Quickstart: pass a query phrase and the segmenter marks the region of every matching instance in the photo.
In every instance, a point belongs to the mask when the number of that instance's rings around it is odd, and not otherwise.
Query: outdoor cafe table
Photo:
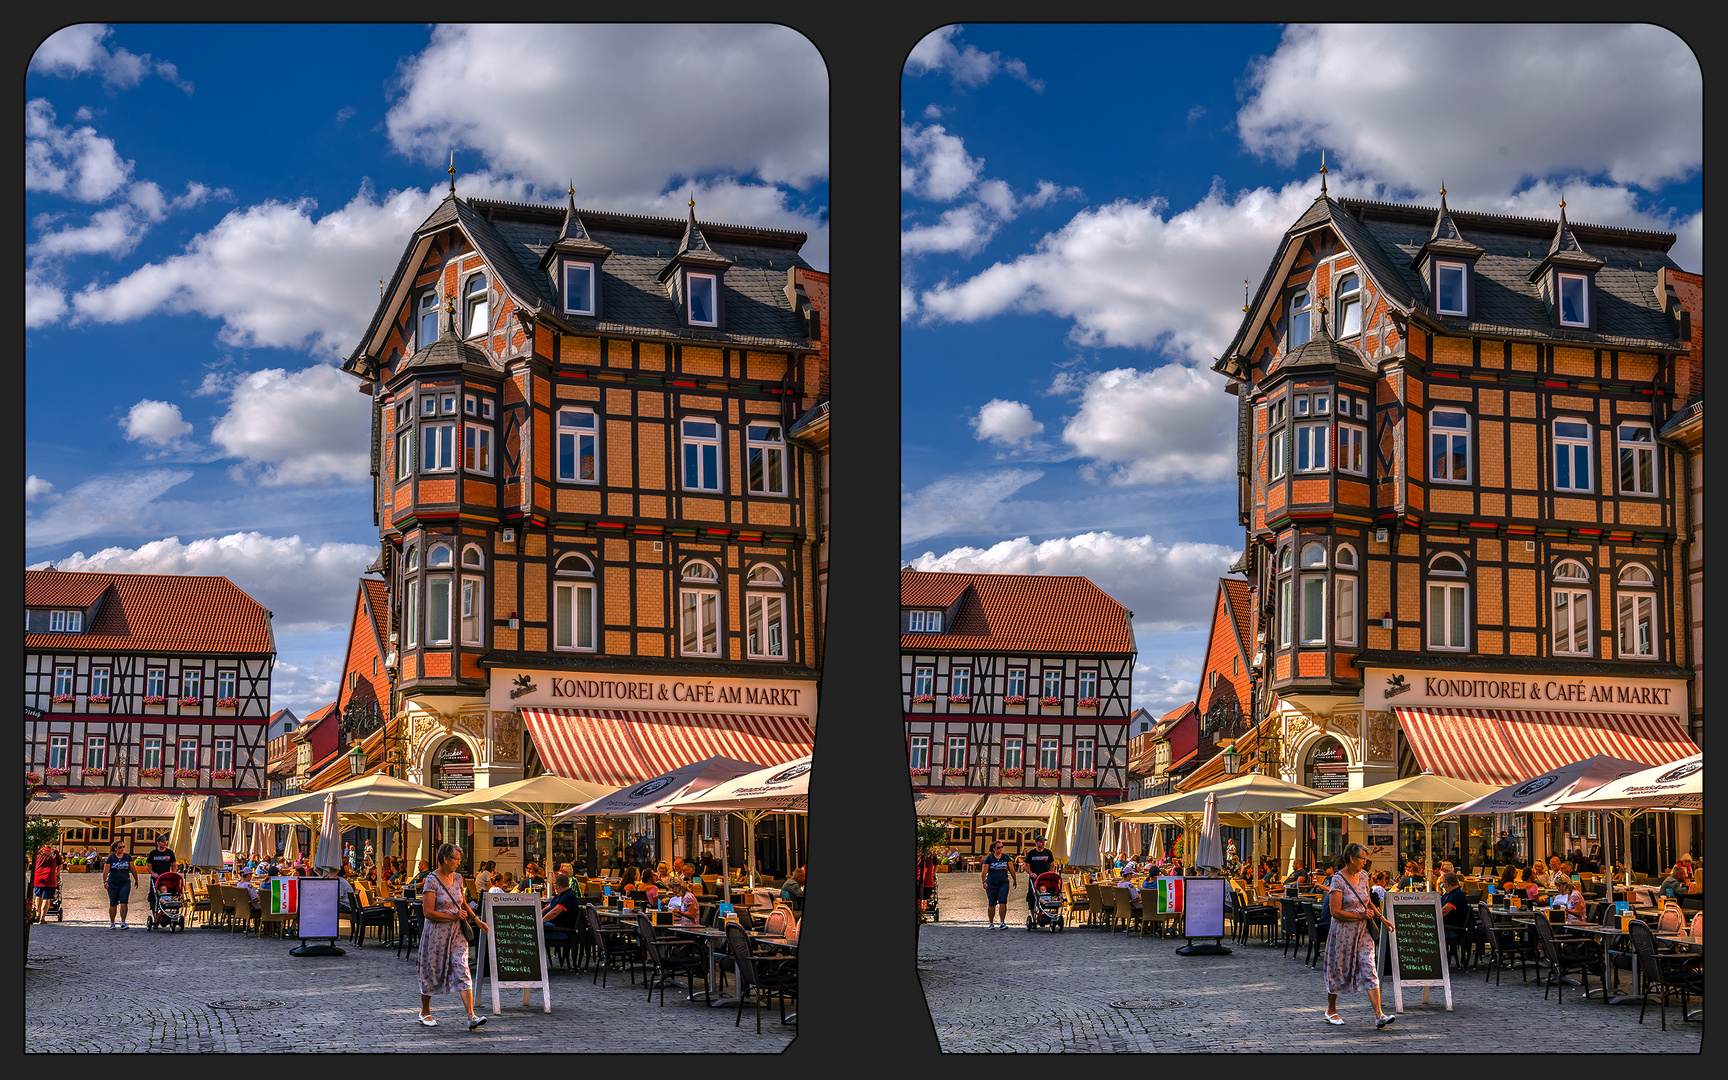
[[[707,985],[711,1006],[737,1003],[737,996],[713,997],[712,989],[718,977],[716,952],[726,939],[725,929],[685,925],[674,925],[666,928],[673,933],[693,938],[702,941],[707,950],[709,962],[708,979]],[[746,932],[752,943],[760,942],[789,950],[796,956],[797,944],[781,936]],[[693,988],[686,1000],[694,1000]],[[788,1021],[792,1020],[796,1014],[788,1015]]]

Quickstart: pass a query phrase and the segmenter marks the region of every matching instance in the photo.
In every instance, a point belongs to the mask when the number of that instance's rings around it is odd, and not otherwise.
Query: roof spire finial
[[[379,286],[380,298],[384,297],[385,287],[384,280],[379,278]]]
[[[569,199],[571,208],[575,209],[574,198],[574,191],[573,178],[570,178],[569,185],[567,192]]]
[[[1441,196],[1442,202],[1441,211],[1447,212],[1447,190],[1443,178],[1439,192]]]
[[[454,152],[452,148],[450,156],[450,164],[448,170],[449,178],[449,192],[453,197],[455,194],[455,181],[456,171],[454,167]]]
[[[1322,337],[1329,337],[1326,320],[1327,310],[1327,303],[1325,298],[1321,297],[1317,302],[1315,308],[1318,313],[1319,319],[1319,328],[1317,336]]]
[[[691,189],[688,203],[690,215],[690,219],[693,223],[694,219],[694,209],[695,203],[693,193],[693,189]]]
[[[1327,181],[1328,170],[1325,160],[1325,150],[1322,148],[1322,163],[1320,169],[1320,173],[1322,181],[1322,197],[1326,197],[1328,192]]]
[[[1245,314],[1249,309],[1249,291],[1250,283],[1248,278],[1244,278],[1244,304],[1242,309]]]

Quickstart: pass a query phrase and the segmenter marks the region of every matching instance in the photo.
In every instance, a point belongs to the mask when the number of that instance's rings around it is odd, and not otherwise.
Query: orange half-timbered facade
[[[914,790],[929,793],[1051,797],[1092,795],[1097,803],[1117,802],[1127,790],[1131,680],[1136,653],[1130,612],[1087,579],[1079,576],[972,574],[903,570],[901,577],[901,679],[909,767]],[[976,829],[964,832],[979,851],[995,836],[987,800]],[[1004,843],[1017,850],[1030,830],[1016,826]],[[1023,809],[1031,802],[1004,799]]]
[[[409,779],[453,790],[486,787],[546,771],[615,785],[658,775],[670,726],[691,728],[677,753],[696,759],[722,753],[771,765],[809,752],[816,709],[820,547],[816,450],[788,435],[826,396],[826,279],[800,258],[804,234],[741,226],[614,213],[461,198],[453,192],[415,233],[366,335],[346,366],[373,399],[375,502],[388,609],[385,671],[393,684]],[[449,819],[464,846],[485,844],[489,824]],[[366,740],[371,764],[383,763],[384,738]]]
[[[49,569],[25,571],[25,768],[42,782],[47,800],[84,793],[84,829],[110,830],[142,851],[153,843],[154,830],[125,831],[127,819],[156,822],[180,794],[196,800],[213,793],[221,806],[263,797],[266,790],[266,739],[275,648],[269,612],[225,577],[72,572]],[[227,814],[219,816],[225,843],[233,825]],[[55,816],[41,799],[30,812]]]
[[[1253,618],[1249,659],[1260,666],[1261,715],[1279,726],[1284,777],[1310,786],[1354,788],[1422,771],[1505,784],[1597,751],[1658,763],[1690,753],[1692,651],[1683,457],[1656,436],[1686,400],[1686,313],[1667,282],[1674,235],[1567,222],[1509,217],[1439,208],[1334,199],[1323,192],[1286,234],[1218,369],[1239,401],[1239,505]],[[1307,830],[1321,858],[1348,838]],[[1685,837],[1653,838],[1651,851],[1685,849]],[[1478,843],[1467,833],[1451,837],[1458,849]]]

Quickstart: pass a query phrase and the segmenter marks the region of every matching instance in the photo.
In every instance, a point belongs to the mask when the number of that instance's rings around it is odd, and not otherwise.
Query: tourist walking
[[[476,1014],[473,1001],[473,980],[468,961],[468,947],[463,924],[468,923],[490,933],[490,928],[474,914],[465,901],[462,877],[456,870],[461,858],[461,851],[455,844],[445,843],[437,849],[437,868],[426,876],[423,887],[424,929],[420,940],[419,975],[421,1006],[418,1023],[427,1027],[439,1026],[431,1014],[431,995],[458,991],[466,1011],[470,1030],[485,1024],[485,1016]]]
[[[1342,1025],[1344,1021],[1337,1011],[1337,994],[1366,990],[1375,1011],[1377,1028],[1391,1024],[1396,1016],[1382,1012],[1378,975],[1375,960],[1375,939],[1369,928],[1377,922],[1390,934],[1393,930],[1369,895],[1366,869],[1366,853],[1362,844],[1352,842],[1344,848],[1344,866],[1332,875],[1328,889],[1331,924],[1325,947],[1325,975],[1327,995],[1326,1019],[1329,1024]]]
[[[37,908],[37,921],[45,921],[48,908],[60,887],[60,876],[63,857],[51,841],[43,847],[35,860],[33,878],[33,887]]]
[[[993,928],[997,926],[996,918],[999,910],[1001,919],[1000,927],[1006,929],[1007,907],[1009,891],[1018,882],[1014,867],[1014,860],[1003,855],[1003,843],[995,841],[990,852],[983,860],[981,879],[987,894],[987,917],[989,925]]]
[[[109,903],[110,929],[116,928],[116,913],[118,913],[118,929],[128,929],[127,919],[130,890],[137,881],[138,873],[129,854],[123,854],[124,841],[117,840],[112,843],[109,854],[103,861]]]

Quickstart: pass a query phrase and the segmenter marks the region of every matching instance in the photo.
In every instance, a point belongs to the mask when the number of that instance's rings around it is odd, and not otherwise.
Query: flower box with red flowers
[[[181,779],[190,779],[195,780],[199,778],[201,772],[197,769],[177,769],[175,771],[176,778]]]
[[[183,707],[189,707],[187,708],[198,707],[201,703],[201,698],[197,697],[183,697],[179,699],[179,704]]]
[[[1095,779],[1097,775],[1096,770],[1090,769],[1084,769],[1082,770],[1076,770],[1071,774],[1075,780],[1084,780]]]
[[[1006,706],[1024,706],[1027,702],[1027,698],[1023,695],[1010,695],[1003,698],[1003,704]]]
[[[1060,770],[1052,768],[1040,768],[1036,770],[1036,776],[1041,779],[1060,779]]]
[[[951,695],[948,700],[950,705],[969,705],[973,698],[969,695],[952,696]]]
[[[1096,709],[1100,703],[1100,699],[1096,697],[1084,697],[1077,700],[1076,704],[1078,708],[1089,708]]]
[[[157,695],[147,695],[142,698],[142,704],[146,706],[159,705],[164,705],[166,701],[165,696]]]
[[[1023,778],[1024,774],[1024,769],[1020,768],[1004,768],[999,771],[1000,777],[1005,780],[1019,780]]]
[[[944,776],[955,777],[963,777],[968,775],[969,770],[965,768],[946,768],[942,771]]]
[[[107,768],[85,768],[83,771],[83,777],[88,780],[103,780],[106,778]]]
[[[935,699],[934,694],[914,694],[911,699],[912,704],[933,704]]]
[[[227,698],[220,698],[216,700],[215,705],[219,708],[237,708],[239,703],[238,698],[231,697]]]
[[[106,705],[110,703],[111,699],[109,695],[93,695],[86,698],[89,705]]]
[[[75,695],[71,694],[54,694],[51,698],[52,704],[69,704],[75,702]]]
[[[214,780],[232,780],[236,774],[235,770],[229,769],[224,770],[213,770],[210,777]]]
[[[58,767],[51,766],[46,768],[45,775],[50,779],[63,778],[69,775],[69,768],[64,766]]]
[[[154,768],[140,768],[139,775],[141,779],[161,779],[165,770],[161,768],[158,767]]]
[[[927,767],[914,767],[909,770],[911,777],[928,777],[932,771]]]
[[[1040,699],[1041,705],[1048,707],[1059,707],[1063,699],[1059,696],[1047,696]]]
[[[34,772],[26,772],[26,781],[30,784],[36,784],[41,782],[41,776]]]

